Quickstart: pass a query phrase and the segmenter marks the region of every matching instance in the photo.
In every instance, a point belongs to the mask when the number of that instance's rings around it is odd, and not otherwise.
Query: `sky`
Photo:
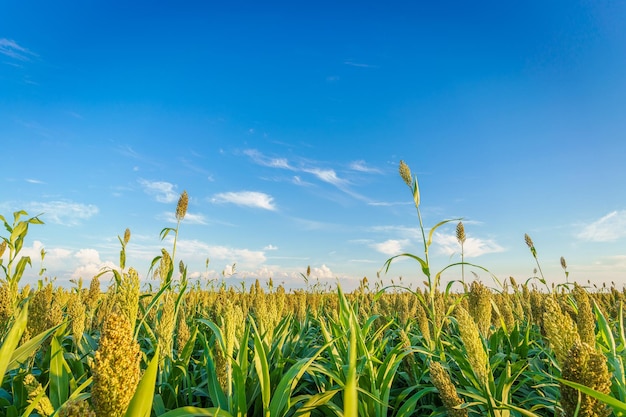
[[[303,275],[310,265],[309,283],[354,288],[363,279],[420,287],[425,279],[417,262],[401,256],[385,271],[385,260],[405,252],[424,257],[424,244],[411,192],[397,172],[403,159],[420,181],[420,210],[427,235],[440,220],[454,220],[434,230],[428,258],[434,273],[461,260],[461,249],[454,232],[461,217],[465,227],[464,260],[483,268],[453,266],[442,273],[442,281],[479,279],[491,287],[511,276],[521,283],[535,275],[536,263],[524,241],[525,233],[533,239],[542,273],[549,283],[566,282],[559,258],[566,258],[570,282],[626,285],[626,29],[625,1],[432,2],[291,2],[111,1],[5,2],[0,13],[0,211],[11,223],[15,211],[24,210],[46,223],[31,226],[22,253],[33,261],[19,284],[33,284],[46,276],[62,286],[119,265],[120,237],[128,227],[133,235],[127,247],[127,265],[136,268],[146,285],[155,281],[148,272],[153,258],[173,248],[173,234],[160,238],[162,228],[177,226],[174,214],[179,196],[186,189],[190,199],[187,214],[179,228],[175,258],[186,263],[191,282],[247,285],[256,279],[297,289],[306,285]]]

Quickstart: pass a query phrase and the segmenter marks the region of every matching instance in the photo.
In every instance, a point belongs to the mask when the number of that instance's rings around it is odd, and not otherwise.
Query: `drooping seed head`
[[[180,221],[185,217],[187,211],[188,205],[188,195],[186,191],[183,191],[178,201],[178,203],[176,209],[176,218],[179,222]]]
[[[433,361],[429,364],[430,377],[431,381],[436,388],[449,416],[454,417],[465,417],[469,415],[467,409],[460,409],[454,408],[464,403],[459,396],[453,383],[448,373],[439,362]]]
[[[399,172],[401,177],[407,185],[408,187],[412,188],[413,186],[413,182],[412,175],[410,169],[406,163],[402,160],[401,159],[399,166]]]
[[[532,249],[534,246],[533,242],[529,235],[527,234],[525,234],[525,241],[528,247]]]

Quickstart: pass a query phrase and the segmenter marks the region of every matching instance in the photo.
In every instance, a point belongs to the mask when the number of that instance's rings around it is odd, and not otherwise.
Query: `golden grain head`
[[[458,241],[462,244],[466,241],[466,237],[463,223],[461,221],[457,224],[456,229],[456,236]]]
[[[399,172],[401,177],[407,185],[411,188],[412,188],[413,184],[412,175],[410,169],[406,163],[402,160],[401,159],[399,166]]]
[[[126,228],[123,239],[125,245],[128,244],[129,241],[131,237],[131,232],[129,228]]]
[[[31,404],[37,397],[42,396],[34,407],[38,414],[43,417],[47,417],[53,414],[55,410],[51,403],[49,396],[45,395],[44,390],[42,386],[32,374],[27,374],[23,380],[24,386],[27,392],[28,396],[28,403]]]
[[[185,217],[187,211],[188,205],[188,195],[186,191],[183,191],[183,192],[180,197],[176,208],[176,219],[180,221],[181,220]]]
[[[140,369],[141,353],[139,345],[133,338],[131,322],[124,314],[111,313],[105,320],[99,345],[94,357],[93,370],[92,402],[97,415],[102,416],[121,417],[125,413],[129,403],[134,394],[140,378]]]
[[[562,267],[564,270],[568,268],[567,267],[566,261],[564,257],[561,257],[560,259],[560,263]]]

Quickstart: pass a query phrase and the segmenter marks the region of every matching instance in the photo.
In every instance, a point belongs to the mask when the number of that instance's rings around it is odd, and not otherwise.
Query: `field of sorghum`
[[[494,277],[493,288],[479,281],[460,282],[462,293],[440,287],[440,273],[431,272],[427,254],[435,227],[424,238],[424,255],[402,254],[415,260],[425,278],[424,289],[370,287],[366,279],[351,294],[316,286],[288,292],[281,286],[257,283],[249,288],[203,287],[189,283],[184,262],[175,265],[176,246],[155,257],[150,270],[159,290],[142,291],[137,270],[126,266],[125,248],[131,237],[128,229],[120,239],[120,266],[92,279],[88,289],[80,281],[70,290],[42,280],[36,289],[18,285],[29,260],[19,255],[29,227],[42,221],[18,211],[11,222],[0,216],[9,235],[2,237],[0,267],[0,416],[287,416],[606,416],[626,412],[625,339],[622,313],[626,292],[613,287],[590,290],[574,283],[548,287],[542,276],[519,285],[513,278],[501,283]],[[402,162],[399,171],[412,193],[422,232],[419,189],[407,166]],[[176,210],[179,225],[186,213],[187,195],[183,192]],[[461,222],[457,223],[457,237],[462,248],[466,236]],[[100,278],[113,277],[106,293],[100,290]],[[162,238],[171,232],[177,239],[179,226],[162,230]],[[537,255],[532,239],[525,237],[533,258]],[[459,269],[471,264],[460,262]]]

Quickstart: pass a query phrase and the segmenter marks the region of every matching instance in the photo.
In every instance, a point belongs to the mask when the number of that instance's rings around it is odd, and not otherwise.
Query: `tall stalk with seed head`
[[[546,281],[541,268],[540,264],[538,260],[537,253],[536,249],[532,240],[528,234],[525,234],[525,242],[529,248],[533,257],[535,260],[541,277],[540,282],[541,280],[542,284],[547,285]]]
[[[161,275],[162,285],[169,283],[171,279],[171,275],[173,272],[173,267],[175,260],[178,234],[180,225],[186,214],[189,200],[187,191],[183,191],[180,196],[177,205],[175,213],[176,223],[176,228],[166,227],[161,230],[160,235],[161,240],[164,240],[170,232],[174,233],[173,249],[171,256],[167,254],[170,259],[170,270],[166,278]],[[153,268],[162,257],[156,257],[152,262],[151,270]],[[167,251],[162,249],[163,256],[165,256]]]
[[[464,258],[464,244],[466,240],[466,237],[463,222],[459,221],[456,227],[456,236],[458,241],[461,246],[461,258],[462,278],[462,282],[465,289],[464,266],[465,265]]]

